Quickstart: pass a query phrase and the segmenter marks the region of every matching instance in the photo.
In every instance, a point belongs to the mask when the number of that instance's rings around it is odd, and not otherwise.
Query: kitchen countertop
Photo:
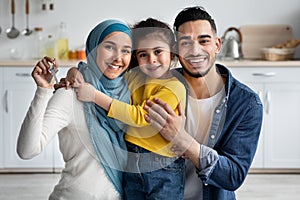
[[[0,67],[19,66],[30,67],[34,67],[36,64],[38,60],[4,60],[0,59]],[[79,65],[77,64],[82,60],[58,60],[57,63],[58,63],[60,67],[71,67]]]
[[[223,64],[228,67],[300,67],[300,60],[282,61],[275,61],[257,60],[234,60],[226,61],[220,60],[216,62],[222,64]]]
[[[223,64],[228,67],[300,67],[300,60],[286,61],[275,61],[255,60],[224,60],[220,60],[216,62],[222,64]],[[17,66],[33,67],[37,62],[37,60],[1,60],[0,58],[0,67]],[[80,60],[59,60],[58,63],[61,67],[66,67],[77,66],[78,62],[80,62]]]

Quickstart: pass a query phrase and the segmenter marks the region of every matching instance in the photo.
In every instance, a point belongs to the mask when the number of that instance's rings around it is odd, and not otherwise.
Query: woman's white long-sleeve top
[[[24,159],[30,159],[41,153],[50,141],[58,134],[59,140],[59,146],[65,162],[65,166],[62,172],[59,182],[55,187],[49,198],[50,199],[60,200],[64,199],[73,200],[85,200],[120,199],[119,195],[115,188],[107,176],[102,166],[98,161],[91,141],[84,114],[83,103],[77,100],[75,92],[71,89],[67,90],[63,88],[56,91],[54,95],[52,90],[38,87],[33,100],[22,125],[18,139],[17,150],[20,157]]]

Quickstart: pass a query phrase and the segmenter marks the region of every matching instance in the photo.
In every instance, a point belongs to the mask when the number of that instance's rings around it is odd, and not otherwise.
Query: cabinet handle
[[[19,77],[29,77],[32,75],[29,73],[16,73],[15,75]]]
[[[274,72],[268,72],[264,73],[252,73],[253,76],[269,77],[272,77],[276,75],[276,73]]]
[[[8,90],[6,90],[5,93],[5,98],[4,96],[5,100],[5,112],[8,113]]]
[[[257,94],[259,97],[261,101],[263,99],[262,95],[262,91],[257,91]]]
[[[266,104],[265,102],[266,113],[269,114],[270,104],[271,100],[271,96],[269,91],[267,91],[266,94]]]

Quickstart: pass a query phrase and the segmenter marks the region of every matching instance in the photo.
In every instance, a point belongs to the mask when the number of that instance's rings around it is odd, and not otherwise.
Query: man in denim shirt
[[[234,78],[226,67],[215,63],[217,55],[220,51],[222,41],[217,36],[217,32],[215,22],[207,12],[201,7],[184,8],[177,16],[174,24],[178,45],[179,60],[182,66],[181,72],[186,81],[189,94],[185,121],[185,116],[183,111],[177,116],[168,105],[158,99],[154,103],[149,101],[145,109],[150,113],[144,117],[157,128],[166,139],[174,143],[173,151],[187,159],[187,164],[185,190],[185,199],[222,200],[236,199],[234,191],[241,186],[246,177],[256,151],[262,123],[262,104],[257,94]]]

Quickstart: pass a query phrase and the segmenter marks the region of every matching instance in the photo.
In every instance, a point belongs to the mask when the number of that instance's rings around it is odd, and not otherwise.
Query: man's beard
[[[185,73],[186,73],[190,76],[194,78],[198,78],[205,77],[209,72],[211,70],[212,66],[209,67],[206,71],[202,73],[198,72],[194,73],[190,71],[185,67],[182,65],[182,67]]]

